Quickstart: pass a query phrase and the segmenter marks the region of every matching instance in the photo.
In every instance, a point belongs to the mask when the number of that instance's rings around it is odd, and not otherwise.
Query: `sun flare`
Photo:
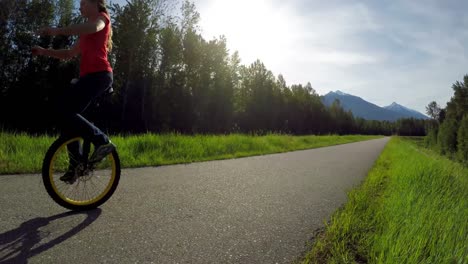
[[[291,46],[290,44],[294,39],[295,26],[292,23],[293,19],[287,17],[287,10],[277,7],[272,6],[271,1],[257,0],[241,0],[237,1],[212,1],[205,9],[201,10],[201,22],[202,34],[209,39],[223,35],[227,38],[227,43],[231,53],[238,50],[244,63],[249,64],[255,60],[259,59],[271,66],[281,63]]]

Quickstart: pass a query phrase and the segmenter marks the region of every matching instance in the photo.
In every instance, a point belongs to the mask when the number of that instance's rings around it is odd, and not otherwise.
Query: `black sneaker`
[[[76,174],[76,170],[74,169],[68,169],[64,175],[60,177],[60,180],[69,183],[73,183],[75,180]]]
[[[116,149],[116,146],[111,142],[109,142],[109,143],[97,146],[94,152],[89,160],[90,162],[95,163],[99,162]]]

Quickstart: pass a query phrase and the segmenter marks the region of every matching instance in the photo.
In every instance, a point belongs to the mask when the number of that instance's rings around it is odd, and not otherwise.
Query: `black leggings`
[[[88,107],[92,100],[99,96],[111,86],[113,82],[113,74],[110,72],[96,72],[80,77],[77,83],[74,84],[61,95],[56,105],[57,121],[63,135],[82,135],[86,140],[90,140],[95,145],[101,145],[109,142],[108,137],[98,128],[91,123],[81,115],[86,109]]]

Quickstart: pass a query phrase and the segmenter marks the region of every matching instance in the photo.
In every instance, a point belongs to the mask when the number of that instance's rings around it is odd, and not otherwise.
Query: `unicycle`
[[[117,188],[120,178],[121,169],[120,160],[116,149],[101,160],[97,162],[90,161],[90,157],[94,150],[94,146],[90,141],[86,140],[80,135],[73,136],[61,136],[55,140],[49,148],[43,160],[42,171],[42,177],[45,188],[50,197],[61,206],[74,211],[91,210],[101,205],[111,197]],[[73,176],[67,181],[60,179],[70,168],[73,163]],[[76,151],[70,151],[73,147]],[[111,94],[112,90],[106,93]],[[98,107],[98,103],[93,103]]]

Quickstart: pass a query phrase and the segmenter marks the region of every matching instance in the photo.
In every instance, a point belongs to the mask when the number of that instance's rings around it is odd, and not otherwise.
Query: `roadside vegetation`
[[[395,137],[389,142],[363,184],[348,194],[348,202],[332,216],[323,233],[316,238],[311,250],[302,262],[307,263],[468,263],[468,100],[468,75],[465,75],[463,81],[457,81],[452,86],[454,94],[444,109],[433,100],[426,108],[427,114],[432,117],[426,128],[427,132],[426,137]]]
[[[429,124],[427,136],[425,138],[425,146],[432,149],[449,158],[460,162],[468,166],[468,75],[464,75],[464,80],[455,82],[452,86],[454,93],[451,99],[447,104],[445,108],[440,108],[436,101],[432,101],[426,108],[427,112],[433,119]]]
[[[434,151],[424,148],[424,139],[394,137],[387,145],[363,184],[348,194],[348,203],[334,214],[326,226],[326,230],[316,239],[311,250],[302,263],[468,263],[468,172],[468,168],[441,155]]]
[[[274,134],[259,136],[252,136],[240,134],[220,135],[201,135],[189,136],[177,134],[144,134],[127,136],[119,135],[111,136],[112,141],[117,145],[123,168],[150,166],[154,166],[202,161],[234,158],[283,152],[329,146],[373,139],[383,136],[367,136],[363,135],[343,136],[330,135],[326,136],[297,136]],[[27,173],[39,173],[45,153],[56,137],[42,135],[34,137],[24,133],[13,134],[0,132],[0,174]]]

